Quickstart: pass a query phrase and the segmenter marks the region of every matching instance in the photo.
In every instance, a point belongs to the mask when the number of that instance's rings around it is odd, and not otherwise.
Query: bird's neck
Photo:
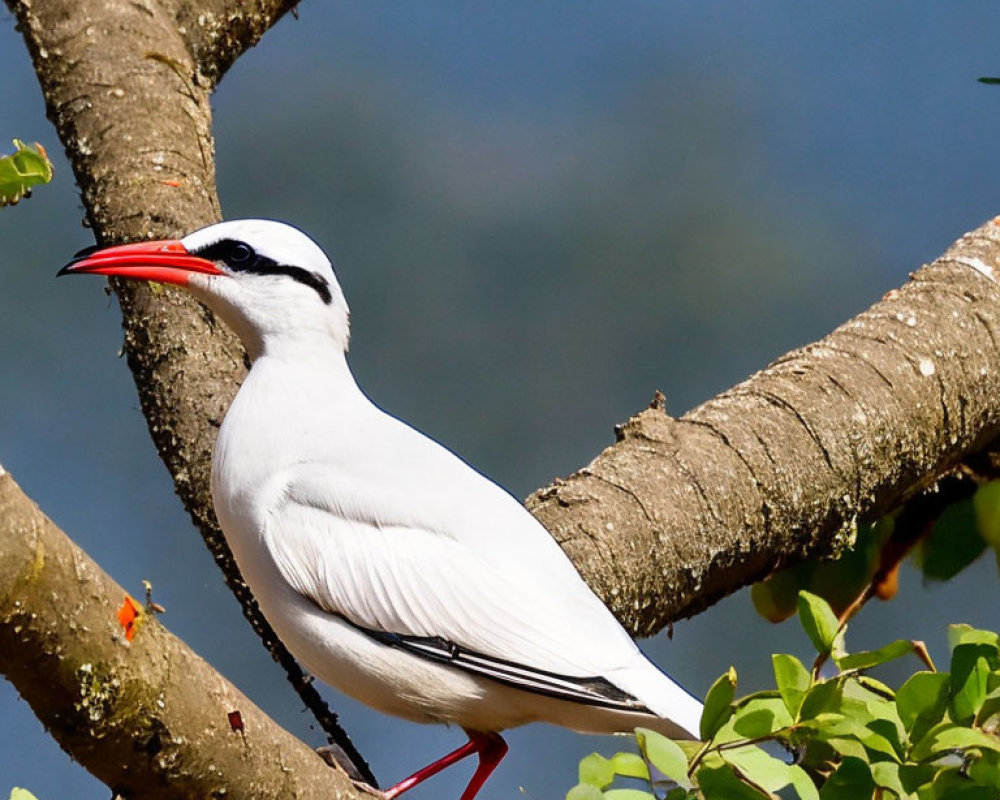
[[[324,307],[306,306],[290,317],[288,308],[266,303],[254,304],[239,296],[233,283],[224,281],[213,285],[211,289],[196,282],[189,284],[189,290],[231,328],[242,342],[253,363],[264,357],[272,357],[293,363],[308,359],[319,359],[323,361],[343,361],[349,342],[349,314],[346,305]]]
[[[344,350],[328,340],[324,342],[304,342],[275,337],[265,339],[259,351],[251,356],[251,370],[248,381],[254,384],[254,393],[261,392],[259,396],[280,398],[286,407],[304,406],[313,409],[326,407],[332,402],[345,402],[357,397],[363,397],[350,370]]]
[[[282,467],[288,458],[298,461],[323,457],[326,448],[350,435],[373,407],[355,383],[343,351],[284,351],[279,348],[264,350],[252,364],[250,372],[228,411],[218,437],[212,473],[225,473],[238,464],[238,474],[253,485],[256,479]]]
[[[269,364],[286,366],[290,369],[312,370],[319,367],[321,375],[327,373],[334,377],[341,377],[344,372],[350,377],[346,359],[346,342],[334,337],[327,330],[306,328],[265,334],[254,337],[242,337],[252,364],[267,359]]]

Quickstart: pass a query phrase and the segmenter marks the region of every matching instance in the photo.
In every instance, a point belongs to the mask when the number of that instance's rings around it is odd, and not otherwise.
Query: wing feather
[[[594,679],[630,664],[639,653],[633,642],[578,575],[550,537],[522,507],[498,489],[515,507],[490,499],[491,520],[450,519],[447,512],[428,515],[424,524],[412,514],[422,506],[407,497],[365,494],[364,484],[333,468],[319,468],[314,462],[287,475],[284,492],[268,516],[265,539],[283,576],[296,590],[327,611],[341,615],[361,629],[412,639],[443,640],[466,653],[555,676]],[[480,525],[474,536],[455,532],[455,526]],[[521,526],[538,526],[536,530],[509,530]],[[489,541],[491,546],[475,547],[477,541]]]

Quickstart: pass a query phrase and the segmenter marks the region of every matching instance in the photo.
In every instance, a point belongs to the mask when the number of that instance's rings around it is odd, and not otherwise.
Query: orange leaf
[[[873,578],[875,593],[881,600],[885,601],[890,600],[895,597],[898,591],[899,581],[899,569],[902,562],[898,561],[886,570],[879,570],[878,574]]]
[[[131,641],[134,636],[138,621],[142,613],[140,608],[127,593],[123,603],[116,614],[124,631],[126,640]]]

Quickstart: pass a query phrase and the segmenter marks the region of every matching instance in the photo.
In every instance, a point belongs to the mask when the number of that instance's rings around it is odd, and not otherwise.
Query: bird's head
[[[346,352],[349,336],[348,307],[329,260],[317,244],[299,230],[282,222],[250,219],[223,222],[208,226],[177,240],[149,241],[82,252],[58,274],[98,274],[174,284],[187,288],[235,330],[254,359],[271,346],[294,345],[300,340],[315,346],[316,338],[329,339]]]

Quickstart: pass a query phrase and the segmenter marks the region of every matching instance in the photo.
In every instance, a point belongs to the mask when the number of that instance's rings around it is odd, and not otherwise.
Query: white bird
[[[82,253],[59,273],[95,273],[182,285],[234,329],[247,349],[253,365],[221,425],[212,463],[212,490],[217,517],[241,571],[269,622],[293,654],[321,680],[378,710],[418,722],[459,724],[470,737],[466,744],[384,792],[391,799],[471,753],[479,754],[479,765],[461,800],[471,800],[507,751],[500,731],[539,720],[590,733],[626,732],[643,725],[679,738],[697,737],[702,705],[652,664],[587,585],[552,537],[517,500],[437,443],[376,407],[357,386],[346,360],[349,335],[349,309],[327,256],[309,237],[287,224],[266,219],[216,223],[178,240],[144,242]]]

